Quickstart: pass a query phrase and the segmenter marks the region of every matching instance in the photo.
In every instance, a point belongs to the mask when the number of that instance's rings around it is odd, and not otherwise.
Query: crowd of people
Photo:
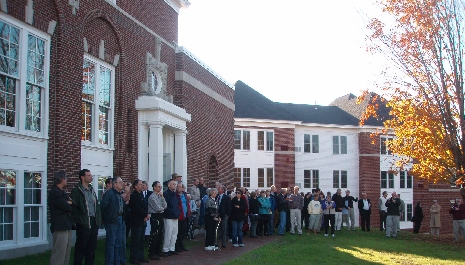
[[[341,231],[345,222],[347,230],[355,230],[355,212],[354,203],[358,203],[362,231],[370,231],[371,202],[366,193],[362,193],[360,198],[351,196],[348,189],[342,197],[342,190],[338,189],[334,194],[315,189],[306,194],[299,192],[299,187],[277,189],[273,184],[269,190],[259,190],[251,191],[243,187],[229,191],[220,183],[216,183],[215,188],[207,188],[203,178],[193,179],[193,183],[188,189],[182,182],[182,176],[173,174],[171,179],[162,184],[158,181],[152,182],[152,192],[145,181],[136,180],[132,183],[125,182],[119,177],[109,179],[105,182],[106,188],[100,203],[92,186],[93,177],[89,170],[84,169],[79,172],[80,183],[68,195],[64,190],[68,180],[65,172],[61,171],[54,174],[54,184],[50,191],[48,201],[51,219],[51,231],[53,235],[53,247],[49,264],[69,264],[72,235],[72,230],[76,230],[76,238],[73,264],[94,264],[98,230],[102,222],[106,231],[105,252],[105,264],[117,265],[149,263],[149,259],[156,260],[189,251],[184,244],[184,239],[193,237],[192,229],[205,228],[205,251],[212,251],[227,247],[229,241],[233,247],[244,247],[243,237],[248,234],[252,239],[260,236],[283,235],[287,232],[298,235],[303,235],[303,227],[307,228],[307,234],[316,234],[324,230],[324,236],[336,237],[336,231]],[[380,219],[380,230],[386,232],[386,237],[396,237],[400,229],[400,221],[406,205],[394,191],[389,199],[386,190],[378,200],[378,207]],[[457,242],[465,229],[465,204],[458,199],[448,212],[453,216],[454,237]],[[438,235],[440,224],[439,219],[440,207],[436,200],[431,207],[431,234]],[[423,217],[423,212],[419,201],[413,213],[414,233],[418,233]],[[126,254],[127,240],[130,233],[130,254],[128,260]],[[168,187],[163,191],[163,185]]]

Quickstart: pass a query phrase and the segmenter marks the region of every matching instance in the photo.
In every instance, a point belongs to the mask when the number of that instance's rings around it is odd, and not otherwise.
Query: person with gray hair
[[[50,211],[51,224],[50,228],[53,236],[53,246],[50,258],[50,264],[59,265],[69,264],[70,255],[72,243],[72,228],[73,224],[72,211],[73,210],[72,201],[63,189],[67,184],[67,178],[64,171],[59,171],[54,174],[53,180],[54,184],[49,192],[48,203]]]
[[[217,203],[215,199],[219,191],[215,188],[207,189],[208,198],[205,204],[205,243],[205,250],[216,250],[218,249],[216,245],[215,232],[218,224],[221,220],[218,214]]]

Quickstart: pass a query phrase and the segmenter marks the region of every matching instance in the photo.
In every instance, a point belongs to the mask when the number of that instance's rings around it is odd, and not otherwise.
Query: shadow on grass
[[[309,264],[314,263],[325,264],[345,262],[344,264],[459,264],[465,264],[465,257],[456,254],[463,252],[463,245],[447,244],[439,244],[432,242],[425,242],[425,235],[413,235],[407,232],[401,232],[398,238],[386,238],[383,232],[373,231],[369,233],[358,231],[340,231],[335,238],[325,237],[321,234],[297,236],[287,235],[256,250],[251,251],[230,261],[225,264],[278,264],[282,263],[303,264]]]

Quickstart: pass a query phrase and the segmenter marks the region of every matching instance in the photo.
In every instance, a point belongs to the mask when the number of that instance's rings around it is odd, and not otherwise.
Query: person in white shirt
[[[320,218],[322,212],[321,201],[320,203],[318,194],[313,195],[314,199],[314,200],[309,202],[308,208],[308,212],[310,215],[309,225],[308,229],[308,233],[309,235],[312,228],[313,230],[313,234],[317,234],[317,229],[318,231]]]
[[[387,191],[383,191],[382,195],[379,199],[378,202],[378,206],[380,218],[380,231],[385,231],[386,227],[387,208],[385,205],[385,204],[387,200],[387,195],[388,195]]]

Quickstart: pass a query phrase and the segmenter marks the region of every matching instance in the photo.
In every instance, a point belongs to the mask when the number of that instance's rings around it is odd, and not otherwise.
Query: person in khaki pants
[[[72,228],[73,224],[72,211],[72,201],[63,189],[67,184],[67,177],[64,171],[59,171],[54,174],[53,180],[54,184],[49,192],[48,203],[51,220],[51,226],[50,228],[53,235],[53,247],[50,259],[50,265],[68,265],[69,263],[72,240]]]

